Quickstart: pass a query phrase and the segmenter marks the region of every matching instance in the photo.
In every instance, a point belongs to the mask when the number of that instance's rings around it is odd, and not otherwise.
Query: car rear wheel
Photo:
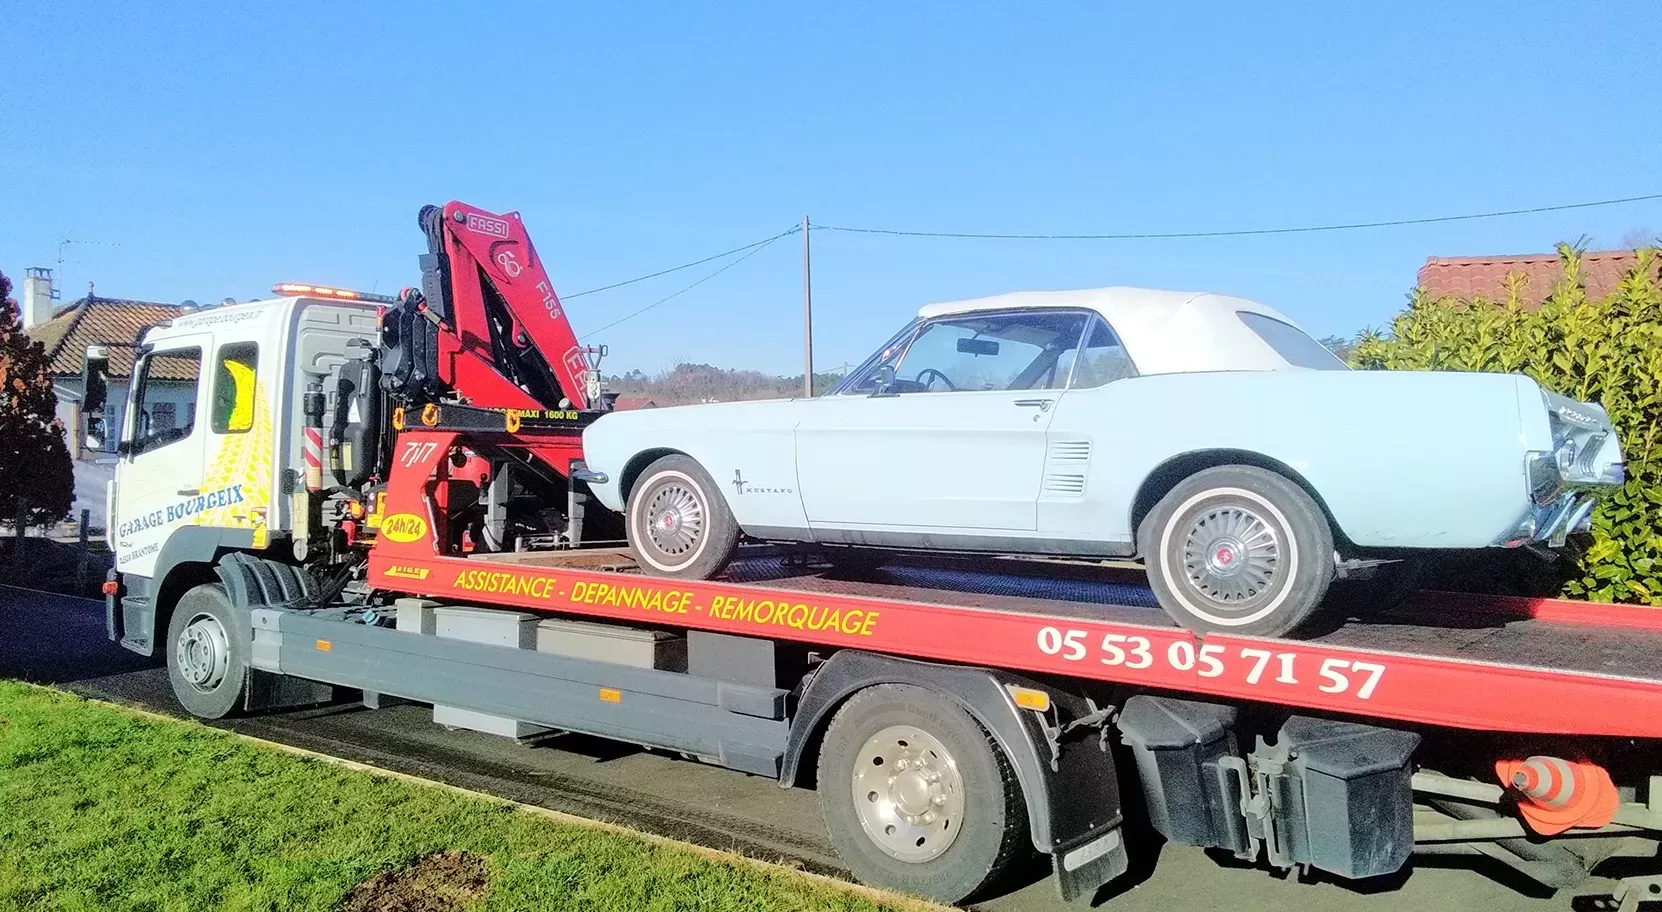
[[[639,566],[652,575],[691,579],[708,579],[721,571],[729,562],[737,545],[740,531],[728,505],[706,471],[692,458],[674,453],[652,462],[634,482],[627,504],[627,537]]]
[[[1223,466],[1204,470],[1178,483],[1147,515],[1139,534],[1149,581],[1162,608],[1183,627],[1206,632],[1225,632],[1261,636],[1281,636],[1296,628],[1320,605],[1333,578],[1333,536],[1328,521],[1311,496],[1291,480],[1265,469],[1249,466]]]

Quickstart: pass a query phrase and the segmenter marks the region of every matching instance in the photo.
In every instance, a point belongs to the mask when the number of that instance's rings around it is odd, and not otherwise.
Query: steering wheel
[[[925,380],[926,375],[938,379],[947,386],[950,391],[958,391],[958,389],[946,375],[938,370],[931,368],[923,368],[915,378],[915,382],[921,384],[927,389],[933,385],[933,379]]]

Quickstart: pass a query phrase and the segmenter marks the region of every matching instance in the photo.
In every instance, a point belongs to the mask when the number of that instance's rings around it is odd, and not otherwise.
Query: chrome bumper
[[[1547,504],[1534,506],[1509,534],[1496,543],[1501,547],[1514,548],[1529,544],[1544,543],[1553,548],[1563,547],[1569,534],[1587,531],[1591,525],[1591,515],[1597,501],[1596,494],[1583,491],[1571,491],[1562,494]]]

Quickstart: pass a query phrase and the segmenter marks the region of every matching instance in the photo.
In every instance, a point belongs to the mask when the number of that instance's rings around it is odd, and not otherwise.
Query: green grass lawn
[[[431,852],[456,851],[482,855],[489,872],[488,888],[468,909],[637,910],[877,909],[865,895],[779,869],[721,859],[600,829],[565,823],[447,791],[368,774],[244,742],[228,734],[191,723],[160,721],[48,689],[0,680],[0,909],[134,910],[325,910],[341,908],[356,886],[376,875],[402,870]]]

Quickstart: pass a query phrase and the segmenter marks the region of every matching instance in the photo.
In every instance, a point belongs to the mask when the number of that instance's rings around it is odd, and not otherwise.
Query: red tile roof
[[[144,328],[179,317],[182,306],[131,300],[85,297],[58,311],[51,319],[28,330],[30,338],[43,344],[50,363],[49,372],[56,377],[80,377],[83,371],[86,348],[92,344],[110,344],[109,376],[113,379],[131,377],[134,350],[131,346]],[[159,379],[194,380],[196,375],[163,376],[179,370],[169,370],[165,365],[155,374]]]
[[[1523,295],[1527,305],[1536,306],[1549,296],[1561,273],[1561,259],[1557,253],[1528,255],[1477,257],[1430,257],[1418,272],[1418,284],[1431,298],[1452,297],[1464,300],[1481,299],[1493,302],[1505,301],[1507,297],[1507,276],[1516,275],[1524,282]],[[1631,250],[1587,252],[1581,255],[1581,281],[1589,298],[1601,298],[1609,294],[1635,265],[1637,255]]]

